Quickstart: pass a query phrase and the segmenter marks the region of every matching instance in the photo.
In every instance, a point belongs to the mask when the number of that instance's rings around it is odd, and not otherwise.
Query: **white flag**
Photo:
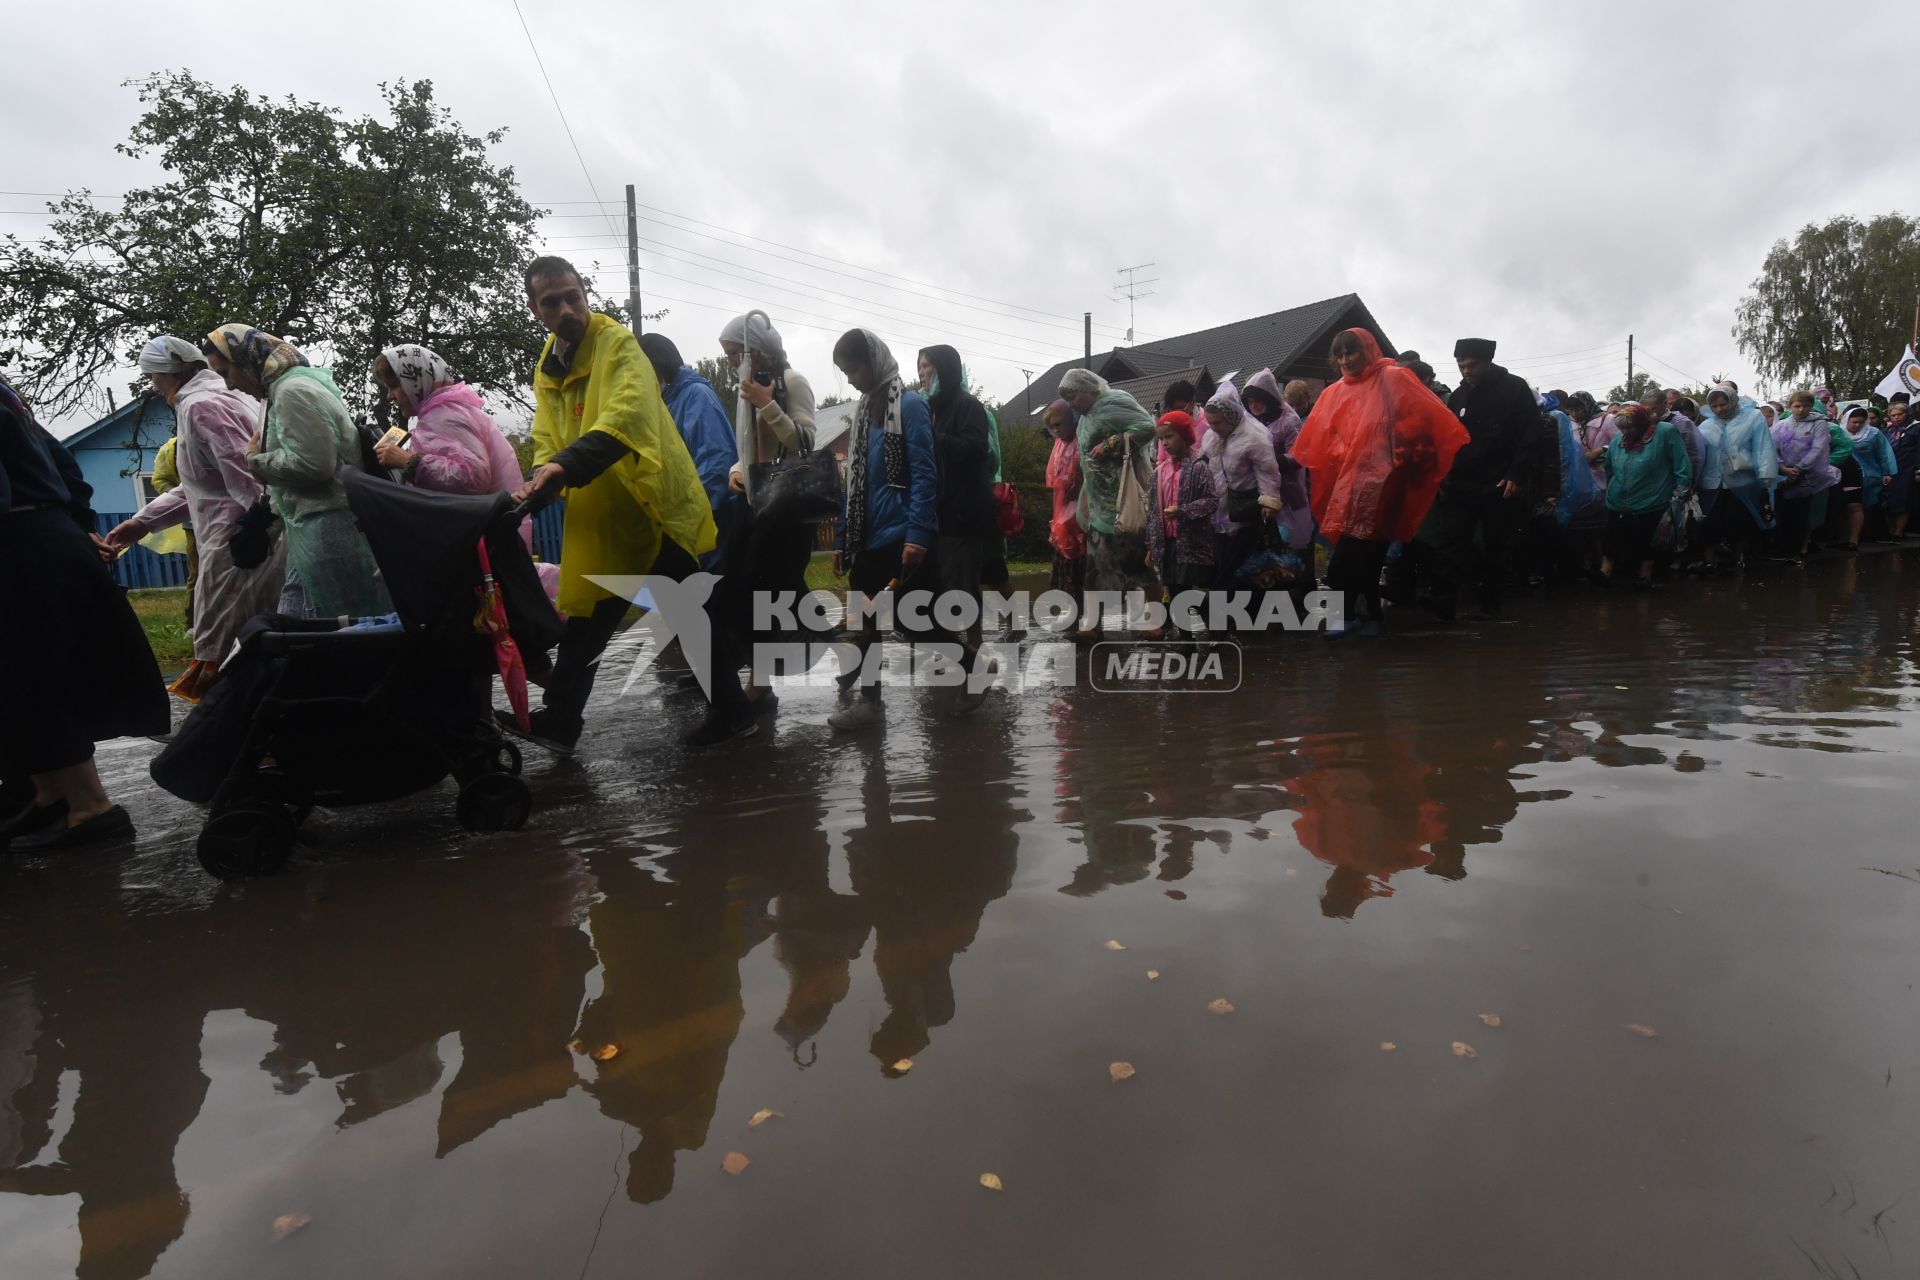
[[[1875,394],[1883,398],[1890,398],[1893,394],[1904,392],[1911,397],[1920,397],[1920,361],[1916,360],[1914,348],[1909,346],[1896,366],[1875,389]]]

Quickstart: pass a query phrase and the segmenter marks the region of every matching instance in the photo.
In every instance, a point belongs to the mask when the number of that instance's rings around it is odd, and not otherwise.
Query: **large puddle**
[[[955,721],[936,693],[895,692],[886,736],[851,742],[828,731],[831,690],[791,689],[772,735],[692,760],[673,741],[698,715],[693,698],[607,677],[579,760],[529,760],[539,811],[527,831],[488,839],[459,835],[447,793],[315,818],[295,866],[275,880],[220,887],[192,859],[198,815],[146,783],[147,743],[110,743],[101,760],[143,832],[130,857],[0,862],[0,1276],[170,1276],[1912,1276],[1920,1250],[1920,862],[1914,636],[1920,556],[1910,552],[1635,597],[1521,603],[1513,622],[1333,647],[1299,636],[1249,648],[1245,692],[1233,697],[1030,691]]]

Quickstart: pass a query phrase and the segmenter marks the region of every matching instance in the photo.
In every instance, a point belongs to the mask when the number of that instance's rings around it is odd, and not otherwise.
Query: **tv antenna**
[[[1126,300],[1129,305],[1129,323],[1126,335],[1127,344],[1132,345],[1134,340],[1135,305],[1138,299],[1154,296],[1153,291],[1145,287],[1158,282],[1157,277],[1142,279],[1138,278],[1139,273],[1153,269],[1158,264],[1151,262],[1118,269],[1116,274],[1122,277],[1119,293],[1114,296],[1113,301]]]

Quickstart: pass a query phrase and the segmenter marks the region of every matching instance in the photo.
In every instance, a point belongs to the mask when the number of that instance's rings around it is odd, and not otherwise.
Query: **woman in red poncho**
[[[1310,470],[1312,511],[1333,551],[1327,570],[1327,587],[1346,592],[1346,626],[1329,636],[1350,634],[1364,601],[1369,617],[1363,632],[1377,635],[1381,616],[1379,578],[1390,543],[1412,541],[1459,449],[1469,440],[1466,429],[1416,375],[1383,356],[1372,334],[1362,329],[1347,329],[1334,338],[1330,355],[1342,378],[1325,389],[1294,445],[1293,455]]]

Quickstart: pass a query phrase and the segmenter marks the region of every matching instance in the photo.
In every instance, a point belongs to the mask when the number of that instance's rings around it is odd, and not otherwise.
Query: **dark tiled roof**
[[[1360,326],[1374,333],[1386,355],[1397,352],[1357,294],[1349,294],[1209,329],[1095,354],[1092,367],[1113,382],[1116,375],[1141,381],[1162,373],[1171,376],[1175,370],[1203,367],[1222,375],[1233,371],[1239,380],[1262,368],[1271,368],[1283,382],[1290,376],[1325,377],[1324,347],[1338,328]],[[1002,414],[1003,420],[1016,420],[1038,412],[1055,397],[1061,376],[1084,362],[1074,359],[1055,366],[1036,377],[1030,389],[1008,399]]]
[[[1166,389],[1174,382],[1183,379],[1197,383],[1208,371],[1202,366],[1189,366],[1130,380],[1112,382],[1112,386],[1130,394],[1151,412],[1158,414],[1164,401]]]

